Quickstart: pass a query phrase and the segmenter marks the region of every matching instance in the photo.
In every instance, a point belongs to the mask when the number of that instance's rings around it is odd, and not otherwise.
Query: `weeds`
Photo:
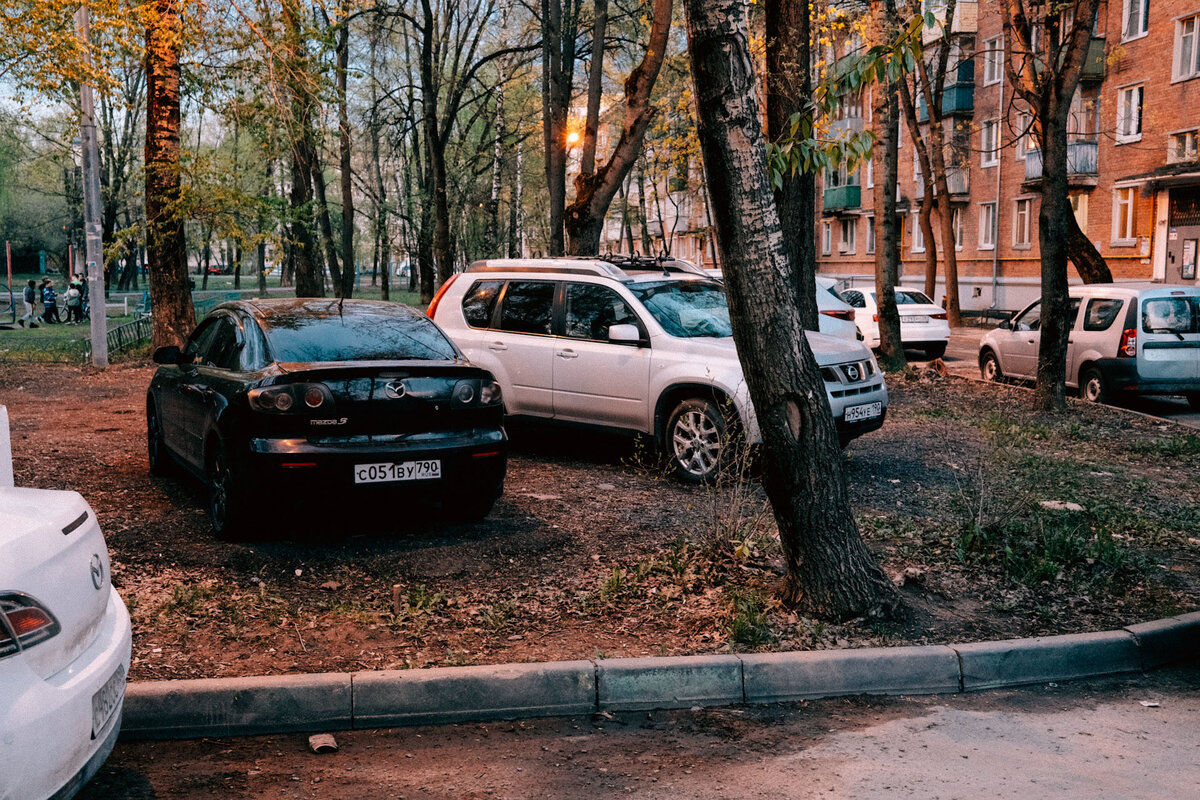
[[[756,648],[764,646],[776,640],[768,618],[769,602],[758,592],[752,589],[730,589],[729,594],[731,619],[729,629],[729,638],[732,643],[748,648]]]

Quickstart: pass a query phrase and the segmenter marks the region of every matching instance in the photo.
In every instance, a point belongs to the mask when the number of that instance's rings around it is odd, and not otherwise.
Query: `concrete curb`
[[[666,658],[641,658],[329,674],[133,683],[127,688],[121,738],[163,739],[356,729],[584,714],[608,710],[641,710],[765,703],[843,695],[952,693],[1143,671],[1200,659],[1200,611],[1106,632],[955,645]]]

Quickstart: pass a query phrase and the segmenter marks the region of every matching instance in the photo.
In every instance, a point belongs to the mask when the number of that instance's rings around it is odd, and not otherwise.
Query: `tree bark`
[[[1075,266],[1078,273],[1085,284],[1113,283],[1112,274],[1105,260],[1081,229],[1072,211],[1065,220],[1067,228],[1067,244],[1068,258]]]
[[[306,41],[302,30],[298,0],[285,0],[280,7],[285,33],[283,56],[288,69],[287,85],[290,96],[292,116],[290,130],[292,185],[290,195],[290,253],[297,297],[325,297],[323,269],[319,268],[312,229],[313,202],[312,179],[317,169],[312,118],[315,102],[306,52]]]
[[[188,285],[184,223],[179,207],[181,187],[180,168],[180,38],[182,31],[179,0],[153,0],[147,31],[146,63],[147,85],[147,124],[145,150],[146,178],[147,259],[152,307],[153,342],[155,347],[171,345],[182,346],[195,325],[195,313]]]
[[[883,152],[882,180],[877,176],[874,190],[877,213],[875,223],[879,232],[877,238],[875,279],[880,340],[879,362],[883,369],[890,372],[901,371],[908,366],[900,334],[899,316],[895,300],[895,285],[899,277],[901,233],[896,211],[896,187],[898,179],[899,143],[899,88],[897,82],[885,80],[880,86],[881,91],[875,113],[878,141],[875,152]],[[894,0],[883,0],[883,14],[877,14],[876,19],[883,28],[884,38],[889,41],[895,37],[897,23]]]
[[[817,614],[837,619],[892,614],[898,607],[898,596],[859,536],[847,496],[842,457],[821,374],[805,336],[797,305],[795,287],[786,279],[791,272],[770,190],[754,61],[751,55],[743,0],[684,0],[697,109],[700,146],[713,195],[726,199],[714,209],[735,340],[762,434],[765,465],[763,483],[774,510],[788,571],[784,597],[789,603],[802,603]]]
[[[766,68],[766,105],[768,138],[776,142],[788,132],[793,114],[803,112],[812,115],[806,104],[812,94],[810,29],[811,24],[809,3],[790,0],[767,0],[765,12]],[[815,173],[805,170],[784,176],[782,187],[774,192],[776,207],[780,218],[785,246],[796,272],[792,279],[796,288],[797,304],[805,330],[818,330],[819,322],[815,281],[816,268],[815,217]]]
[[[337,41],[337,62],[336,85],[338,108],[339,158],[342,210],[342,229],[341,234],[342,256],[342,272],[340,284],[335,287],[335,296],[343,298],[352,297],[356,275],[355,256],[355,214],[351,154],[351,135],[348,111],[347,84],[349,68],[349,40],[351,4],[348,0],[343,0],[341,25]]]

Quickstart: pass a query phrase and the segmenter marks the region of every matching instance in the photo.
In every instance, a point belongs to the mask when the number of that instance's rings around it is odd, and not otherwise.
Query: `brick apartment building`
[[[1116,280],[1151,280],[1172,283],[1196,284],[1200,217],[1200,0],[1110,0],[1101,6],[1081,83],[1073,107],[1069,151],[1070,194],[1080,226],[1106,260]],[[948,78],[942,108],[947,117],[947,142],[959,140],[948,179],[963,310],[1017,309],[1040,294],[1037,225],[1041,161],[1022,102],[1015,100],[1003,67],[1002,16],[999,5],[959,1],[952,30],[961,57]],[[822,176],[817,234],[819,272],[858,283],[874,280],[874,165],[868,162],[850,176],[843,170]],[[924,251],[917,215],[923,192],[912,143],[902,122],[898,195],[902,212],[902,282],[920,286],[924,279]],[[846,108],[832,126],[856,128],[872,124],[870,95]]]

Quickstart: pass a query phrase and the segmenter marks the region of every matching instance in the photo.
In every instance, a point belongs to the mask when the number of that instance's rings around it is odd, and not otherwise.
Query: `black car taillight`
[[[20,593],[0,593],[0,658],[8,656],[51,638],[59,633],[61,628],[58,622],[43,605],[33,598]]]
[[[831,317],[848,321],[853,321],[855,318],[855,311],[852,309],[848,310],[836,309],[831,310],[821,310],[820,313]]]
[[[470,379],[461,380],[456,383],[452,392],[452,400],[455,407],[469,407],[494,406],[500,404],[502,399],[500,386],[496,381],[488,379],[481,380]]]
[[[269,413],[302,414],[317,411],[330,411],[333,401],[332,394],[324,384],[316,383],[297,383],[270,386],[253,389],[247,394],[252,409]]]
[[[1117,355],[1120,357],[1136,357],[1137,353],[1137,332],[1136,328],[1129,328],[1122,331]]]

